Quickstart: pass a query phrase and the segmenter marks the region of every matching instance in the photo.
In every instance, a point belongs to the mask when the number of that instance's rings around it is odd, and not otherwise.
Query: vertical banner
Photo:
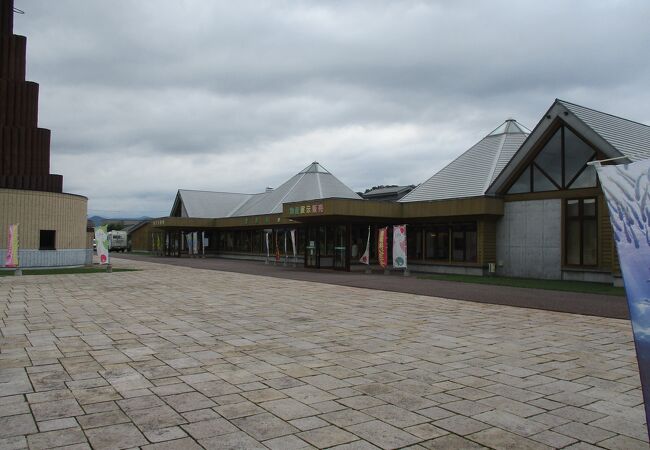
[[[370,263],[369,258],[370,240],[370,236],[371,228],[372,227],[368,226],[368,231],[367,242],[365,250],[359,261],[363,264],[369,265]]]
[[[388,238],[388,229],[389,228],[385,227],[378,230],[378,249],[377,256],[379,265],[383,268],[386,268],[388,264],[387,252]]]
[[[275,233],[274,231],[275,250],[275,261],[278,262],[280,261],[280,251],[279,247],[278,238],[279,233],[277,230]]]
[[[609,214],[619,257],[621,270],[624,281],[638,362],[646,415],[646,422],[650,432],[650,284],[648,280],[650,273],[650,160],[644,160],[630,164],[602,166],[597,163],[596,168],[609,209]]]
[[[109,264],[109,243],[108,236],[107,225],[102,225],[104,226],[95,227],[95,234],[97,257],[98,255],[101,264]]]
[[[185,234],[186,241],[188,254],[191,255],[192,253],[193,248],[192,243],[192,232]]]
[[[267,230],[266,229],[264,233],[265,235],[266,252],[266,256],[267,260],[267,262],[270,256],[269,236],[269,231]]]
[[[284,239],[284,264],[286,265],[288,259],[287,244],[287,231],[285,230],[283,231]]]
[[[8,237],[5,267],[19,267],[19,252],[18,229],[18,224],[10,224],[8,231]]]
[[[295,229],[291,229],[290,232],[294,261],[295,263],[295,259],[297,255],[296,242],[296,231]]]
[[[406,269],[407,265],[407,246],[406,225],[395,225],[393,228],[393,248],[392,252],[393,260],[393,268],[402,268]]]
[[[192,232],[193,255],[198,255],[198,241],[199,243],[198,236],[198,231]]]

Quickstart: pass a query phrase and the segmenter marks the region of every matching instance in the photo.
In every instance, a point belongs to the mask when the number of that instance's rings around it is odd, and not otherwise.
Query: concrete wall
[[[82,196],[38,191],[7,189],[0,189],[0,266],[4,265],[4,257],[6,253],[8,228],[10,224],[18,224],[20,266],[25,267],[36,267],[82,265],[88,262],[88,246],[86,229],[87,219],[87,198]],[[40,240],[40,230],[56,230],[55,250],[39,250]]]
[[[21,268],[34,267],[49,267],[76,266],[92,264],[93,249],[67,249],[65,250],[19,250],[19,264]],[[0,268],[4,265],[6,254],[6,249],[0,249]]]
[[[562,233],[561,221],[562,217],[562,203],[560,199],[506,202],[504,206],[504,215],[497,223],[497,274],[507,276],[553,279],[562,279],[561,265]]]

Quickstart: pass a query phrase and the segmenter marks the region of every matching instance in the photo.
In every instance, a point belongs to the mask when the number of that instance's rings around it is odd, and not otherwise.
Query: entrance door
[[[320,268],[320,257],[319,234],[319,227],[308,227],[306,231],[305,254],[305,267],[312,268]]]
[[[338,225],[334,227],[334,263],[333,265],[335,270],[348,270],[348,237],[349,233],[347,225]]]

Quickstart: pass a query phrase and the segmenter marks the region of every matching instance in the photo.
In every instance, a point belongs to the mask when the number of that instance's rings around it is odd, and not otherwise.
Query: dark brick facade
[[[13,0],[0,0],[0,188],[21,189],[62,193],[63,179],[61,175],[50,174],[50,130],[38,128],[38,101],[39,87],[37,83],[25,81],[26,53],[26,37],[13,35]]]

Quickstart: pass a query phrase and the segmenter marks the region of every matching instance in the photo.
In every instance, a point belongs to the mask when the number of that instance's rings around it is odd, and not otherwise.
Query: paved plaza
[[[629,321],[477,303],[301,281],[115,259],[116,266],[143,268],[134,272],[0,278],[1,321],[0,354],[0,448],[129,448],[300,449],[304,448],[369,449],[417,448],[440,449],[528,449],[567,448],[648,449],[648,442],[633,341]]]

